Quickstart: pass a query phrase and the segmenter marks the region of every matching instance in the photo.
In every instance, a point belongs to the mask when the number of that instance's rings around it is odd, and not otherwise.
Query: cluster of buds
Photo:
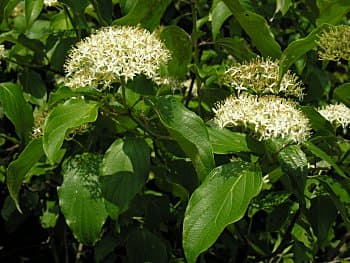
[[[318,55],[320,60],[338,61],[342,59],[346,60],[350,60],[350,26],[342,25],[337,26],[331,26],[326,30],[321,33],[317,42],[318,46]]]
[[[222,79],[223,85],[235,88],[238,92],[245,91],[258,95],[263,95],[267,94],[274,95],[280,95],[288,97],[294,97],[300,100],[303,98],[303,87],[297,76],[289,71],[286,72],[279,82],[279,68],[278,61],[274,61],[268,58],[266,59],[258,57],[257,58],[245,63],[235,65],[228,68],[224,74]]]
[[[6,51],[5,46],[1,44],[0,47],[0,60],[6,57]]]
[[[58,0],[44,0],[43,3],[45,6],[50,7],[55,6],[59,4]]]
[[[167,63],[171,56],[170,52],[156,34],[152,34],[145,29],[127,26],[121,27],[106,27],[99,30],[79,43],[69,53],[65,66],[67,77],[66,85],[72,88],[90,86],[95,87],[108,88],[114,83],[126,82],[139,75],[143,75],[157,83],[163,83],[160,72],[161,66]]]
[[[304,116],[300,110],[296,109],[296,103],[287,100],[283,98],[277,97],[272,95],[268,95],[260,97],[256,95],[241,94],[236,97],[230,96],[224,101],[217,104],[216,108],[213,109],[215,114],[214,122],[221,128],[226,127],[241,126],[257,135],[257,137],[261,140],[280,137],[295,143],[300,143],[304,141],[309,137],[311,128],[308,119]]]

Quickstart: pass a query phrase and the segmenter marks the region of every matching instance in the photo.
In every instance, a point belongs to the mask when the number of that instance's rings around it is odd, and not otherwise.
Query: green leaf
[[[308,162],[305,154],[298,145],[291,145],[284,148],[279,152],[278,157],[283,172],[288,175],[289,178],[294,191],[300,202],[304,203],[304,192],[306,180],[306,177],[308,173]]]
[[[323,117],[314,107],[308,106],[302,106],[301,109],[308,119],[312,127],[312,129],[321,135],[330,136],[335,135],[334,129],[333,128],[330,122]]]
[[[279,58],[281,55],[281,49],[279,45],[274,38],[274,37],[266,20],[261,16],[257,14],[250,11],[245,10],[241,4],[239,0],[224,0],[223,2],[225,3],[241,26],[251,39],[254,46],[261,52],[262,56],[267,57]]]
[[[349,192],[343,184],[342,181],[339,181],[327,175],[326,176],[318,177],[317,180],[319,180],[325,188],[326,190],[330,195],[330,197],[333,202],[339,211],[343,219],[347,226],[348,227],[350,227],[350,194]],[[345,182],[349,183],[349,182],[348,178]]]
[[[168,69],[168,73],[172,76],[174,76],[180,79],[184,77],[187,72],[187,67],[190,63],[192,58],[192,44],[190,36],[182,29],[176,26],[166,26],[161,32],[160,37],[165,43],[167,47],[171,52],[172,58],[168,63],[167,67]]]
[[[318,39],[318,35],[326,28],[330,25],[326,24],[322,24],[309,33],[306,37],[299,39],[296,40],[289,44],[288,46],[283,52],[280,59],[280,63],[279,70],[280,77],[281,79],[285,72],[286,73],[290,66],[294,63],[303,55],[309,51],[317,46],[316,40]]]
[[[226,49],[229,53],[240,61],[247,61],[252,59],[256,57],[257,55],[249,49],[248,45],[247,45],[243,39],[236,37],[232,37],[234,38],[221,38],[216,40],[215,45]]]
[[[17,208],[20,212],[20,208],[18,196],[21,188],[22,183],[24,180],[27,174],[30,170],[39,160],[44,154],[42,143],[42,139],[40,137],[39,139],[35,139],[31,141],[21,153],[16,160],[10,163],[8,167],[7,174],[7,186],[9,190],[10,195],[15,202]]]
[[[281,12],[283,16],[287,13],[289,9],[292,4],[291,0],[277,0],[276,3],[276,5],[275,14],[279,12],[279,11]]]
[[[31,132],[33,124],[33,118],[31,106],[25,101],[21,88],[17,85],[13,83],[7,82],[5,83],[0,83],[0,101],[2,105],[4,113],[8,119],[12,122],[15,127],[17,135],[23,140],[27,141]]]
[[[92,1],[93,3],[97,14],[101,19],[104,23],[104,26],[109,25],[112,23],[112,17],[113,5],[112,0],[100,0],[96,1]]]
[[[346,174],[344,172],[329,155],[329,154],[325,152],[321,149],[312,143],[310,142],[306,142],[304,145],[306,146],[308,150],[309,150],[316,156],[329,163],[339,175],[345,178],[347,178]]]
[[[227,129],[221,129],[213,127],[207,127],[209,134],[209,139],[212,144],[213,149],[214,153],[219,154],[228,154],[240,152],[250,152],[250,150],[247,144],[246,138],[246,134],[235,132],[233,132]]]
[[[326,195],[321,195],[311,200],[310,215],[310,222],[314,231],[314,232],[317,237],[317,241],[320,248],[324,247],[328,242],[328,237],[330,229],[337,215],[338,211],[330,197]]]
[[[108,215],[105,208],[105,204],[101,194],[101,190],[99,182],[99,173],[102,156],[97,154],[85,153],[84,154],[75,156],[65,161],[62,168],[63,176],[63,183],[58,189],[59,205],[69,227],[72,231],[76,239],[80,242],[87,245],[94,245],[99,238],[102,227],[106,220]]]
[[[336,98],[345,104],[349,107],[350,107],[350,83],[345,83],[335,88],[335,89],[333,94],[335,98]]]
[[[307,175],[308,171],[307,166],[308,162],[305,154],[298,145],[291,145],[284,148],[280,151],[278,156],[280,161],[282,170],[286,173],[295,176],[300,177],[304,177]]]
[[[213,41],[214,39],[214,42],[223,24],[232,14],[230,10],[226,5],[224,2],[220,1],[214,6],[213,6],[210,14],[211,20]]]
[[[115,204],[122,210],[124,210],[128,207],[129,203],[134,197],[143,187],[147,179],[150,167],[150,149],[144,140],[135,138],[129,138],[129,137],[124,140],[118,139],[109,147],[104,156],[101,169],[103,175],[100,179],[102,186],[103,195],[106,199]]]
[[[25,0],[25,17],[27,26],[27,30],[28,29],[32,26],[33,22],[37,19],[40,14],[43,7],[43,0]]]
[[[165,244],[154,234],[145,228],[141,229],[135,229],[130,232],[127,239],[127,246],[126,244],[127,252],[127,263],[151,262],[164,263],[170,262],[168,258]]]
[[[318,18],[316,19],[316,23],[317,25],[321,25],[322,23],[337,24],[350,10],[350,4],[349,0],[316,0],[317,4],[320,13]]]
[[[54,163],[58,160],[59,151],[63,143],[66,133],[69,129],[78,127],[88,122],[93,122],[97,119],[98,109],[98,104],[94,102],[87,102],[83,100],[77,99],[71,99],[63,104],[58,106],[50,113],[45,122],[43,130],[43,145],[45,153],[48,158],[50,162]]]
[[[124,6],[128,7],[123,9],[128,13],[123,17],[118,19],[113,22],[114,25],[137,25],[140,23],[144,27],[152,31],[159,25],[161,18],[167,7],[171,2],[171,0],[150,0],[146,1],[142,0],[126,0]]]
[[[191,197],[186,210],[183,226],[183,246],[187,261],[190,263],[194,263],[199,254],[207,249],[214,243],[226,226],[242,218],[252,198],[259,193],[262,185],[261,171],[256,167],[251,164],[240,161],[233,162],[220,166],[211,171],[204,182],[195,190]]]
[[[20,81],[23,87],[25,92],[28,94],[30,102],[37,105],[41,106],[46,102],[47,96],[46,87],[44,82],[41,77],[37,72],[30,70],[25,70],[23,74],[21,75],[20,76]]]
[[[203,181],[205,178],[214,167],[214,160],[213,151],[206,126],[201,118],[193,112],[189,110],[172,96],[166,96],[164,97],[148,97],[148,101],[153,105],[159,117],[161,122],[168,130],[171,135],[177,142],[185,153],[190,157],[198,175],[199,179]]]

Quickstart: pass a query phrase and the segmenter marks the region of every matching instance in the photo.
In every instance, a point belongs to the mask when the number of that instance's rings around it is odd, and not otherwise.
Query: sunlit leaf
[[[194,192],[191,197],[186,210],[183,226],[183,246],[187,261],[190,263],[194,263],[199,254],[209,248],[216,240],[226,226],[241,219],[245,213],[251,199],[259,193],[262,185],[262,181],[261,172],[258,168],[251,164],[240,161],[234,161],[234,162],[223,165],[213,169],[206,179]]]
[[[263,17],[253,12],[245,10],[241,5],[239,0],[224,0],[224,2],[245,31],[249,36],[251,38],[252,42],[261,53],[264,57],[268,57],[279,58],[281,55],[281,49],[278,43],[277,43],[267,22]]]
[[[172,96],[166,96],[164,97],[148,97],[148,99],[154,107],[162,123],[177,142],[185,153],[190,157],[198,175],[201,180],[204,180],[205,178],[214,167],[214,161],[212,145],[211,145],[206,127],[202,119],[193,112],[189,110]]]
[[[104,197],[112,203],[117,205],[121,210],[125,210],[134,196],[141,190],[145,183],[150,169],[150,149],[144,140],[129,137],[124,140],[118,139],[108,148],[103,159],[101,170],[103,175],[100,179],[102,186],[102,192]]]
[[[63,183],[58,189],[59,204],[68,226],[72,231],[76,239],[80,242],[87,245],[92,245],[96,243],[100,237],[101,229],[108,215],[106,211],[104,200],[102,197],[101,188],[99,182],[99,176],[100,166],[102,159],[102,155],[87,153],[75,156],[65,161],[63,168]]]
[[[72,99],[65,102],[65,103],[54,108],[47,118],[44,125],[43,132],[43,141],[44,149],[45,153],[49,160],[53,163],[58,159],[59,151],[62,145],[67,131],[72,128],[78,127],[86,123],[95,121],[97,117],[98,109],[98,104],[94,102],[87,102],[83,100],[77,99]]]

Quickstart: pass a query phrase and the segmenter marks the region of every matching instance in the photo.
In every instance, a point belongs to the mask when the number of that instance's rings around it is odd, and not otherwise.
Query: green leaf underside
[[[241,161],[237,161],[214,168],[206,179],[193,193],[188,204],[185,215],[183,229],[183,246],[188,263],[194,263],[199,254],[209,248],[216,240],[226,226],[242,218],[252,198],[259,193],[262,185],[261,171],[256,167],[248,163]]]
[[[209,141],[209,136],[205,125],[202,119],[193,112],[189,110],[172,96],[167,96],[163,97],[148,97],[148,99],[154,107],[159,117],[161,122],[168,130],[172,136],[177,142],[185,153],[190,157],[198,175],[199,179],[203,181],[208,174],[214,167],[214,161],[213,150],[210,142]]]
[[[100,235],[101,229],[108,215],[106,211],[104,199],[102,197],[98,178],[100,166],[102,159],[101,155],[89,153],[75,156],[64,163],[63,172],[63,184],[58,188],[59,204],[67,223],[77,240],[82,243],[88,245],[93,245],[99,239]]]
[[[261,16],[255,13],[245,10],[241,5],[240,1],[236,0],[224,0],[224,2],[245,31],[248,34],[256,48],[261,52],[262,56],[267,57],[279,58],[281,55],[281,49],[279,45],[276,41],[268,25],[266,20]]]
[[[15,161],[11,162],[8,168],[7,175],[7,184],[9,191],[10,195],[15,202],[17,209],[20,210],[19,201],[18,197],[21,187],[22,183],[30,169],[35,165],[44,154],[42,143],[42,139],[38,138],[31,141],[21,153]]]
[[[65,103],[56,107],[49,115],[45,122],[43,130],[43,144],[45,153],[49,160],[53,163],[58,159],[59,151],[62,145],[67,131],[72,128],[78,127],[84,124],[89,122],[93,122],[97,119],[98,109],[98,104],[94,102],[87,102],[83,100],[77,99],[71,99]]]
[[[104,156],[101,170],[103,175],[100,179],[102,186],[102,192],[104,197],[111,202],[117,205],[121,210],[125,210],[132,199],[141,190],[145,183],[150,169],[150,149],[144,140],[133,138],[127,138],[124,140],[118,139],[109,147]]]
[[[25,141],[29,138],[31,131],[33,123],[33,118],[31,106],[25,101],[21,88],[17,85],[9,82],[5,83],[0,83],[0,101],[2,104],[3,109],[6,116],[13,124],[15,127],[16,132],[21,139]]]

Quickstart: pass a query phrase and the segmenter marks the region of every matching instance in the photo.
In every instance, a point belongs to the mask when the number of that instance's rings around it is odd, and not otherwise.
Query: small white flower
[[[295,108],[296,104],[291,101],[271,95],[267,96],[259,97],[255,95],[241,94],[237,97],[230,96],[224,101],[218,104],[213,110],[215,114],[214,122],[220,127],[233,126],[240,126],[245,128],[249,131],[255,133],[260,140],[280,137],[298,143],[300,143],[307,140],[310,135],[311,128],[308,120],[303,114],[303,113]]]
[[[259,57],[253,60],[240,64],[238,64],[227,69],[223,77],[223,84],[235,88],[239,92],[249,90],[254,94],[259,95],[269,94],[276,95],[292,96],[302,100],[303,96],[303,90],[302,83],[299,81],[297,76],[289,71],[286,72],[279,84],[279,68],[278,61],[274,61],[268,58],[264,59]]]
[[[349,126],[350,122],[350,109],[342,103],[337,103],[339,104],[330,104],[323,108],[318,110],[319,113],[326,119],[334,125],[341,125],[345,134],[347,126]]]
[[[162,41],[155,35],[142,28],[127,26],[122,27],[106,27],[99,30],[89,37],[78,43],[71,51],[65,65],[65,69],[67,73],[67,80],[66,85],[74,88],[76,87],[89,86],[107,88],[112,84],[124,81],[126,82],[138,75],[143,75],[161,85],[164,81],[160,75],[160,69],[161,65],[166,64],[170,58],[170,53],[166,48]]]
[[[43,3],[44,5],[49,7],[58,5],[59,1],[58,3],[58,0],[44,0]]]
[[[5,46],[1,44],[0,47],[0,60],[6,57],[6,51]]]

